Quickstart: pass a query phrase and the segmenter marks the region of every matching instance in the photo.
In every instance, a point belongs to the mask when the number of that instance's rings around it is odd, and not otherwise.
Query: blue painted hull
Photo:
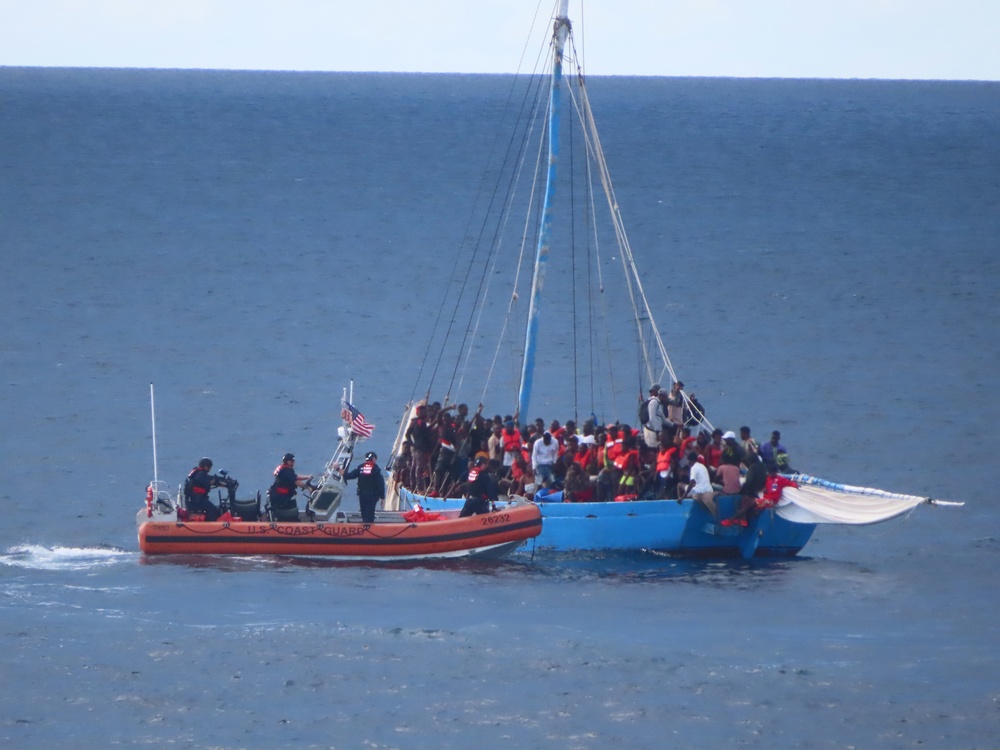
[[[796,555],[809,540],[815,528],[815,524],[799,524],[784,520],[773,511],[762,512],[748,527],[721,527],[705,509],[692,501],[651,500],[619,503],[538,503],[543,518],[542,531],[535,541],[536,549],[562,552],[585,550],[631,551],[652,550],[682,557],[786,557]],[[462,507],[462,499],[423,498],[400,489],[402,499],[417,501],[428,510]],[[738,496],[720,496],[716,498],[722,519],[733,514],[738,503]]]

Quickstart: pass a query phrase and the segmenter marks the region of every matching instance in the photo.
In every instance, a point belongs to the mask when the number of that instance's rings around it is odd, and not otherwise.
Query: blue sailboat
[[[568,15],[568,0],[557,0],[548,43],[547,86],[536,86],[540,115],[523,127],[524,134],[542,134],[537,151],[509,146],[505,152],[513,163],[510,186],[536,152],[536,186],[544,179],[544,192],[535,186],[528,193],[529,220],[522,225],[526,236],[532,223],[538,228],[513,416],[522,423],[530,419],[538,356],[543,289],[558,227],[569,225],[558,221],[557,209],[579,203],[592,210],[605,203],[614,249],[609,257],[591,249],[601,244],[595,219],[563,235],[561,244],[574,259],[576,276],[578,247],[586,245],[594,267],[604,273],[613,265],[624,271],[624,297],[630,304],[637,351],[637,374],[610,385],[612,405],[617,403],[614,391],[642,392],[642,384],[677,379],[634,260],[597,130]],[[536,550],[571,551],[585,550],[654,551],[680,556],[794,556],[806,545],[818,523],[871,523],[904,513],[929,499],[844,486],[801,478],[800,488],[786,490],[779,505],[754,515],[746,526],[721,524],[739,509],[739,495],[717,495],[715,513],[691,498],[659,499],[649,494],[623,502],[607,498],[597,502],[539,502],[543,519],[542,534],[535,540]],[[574,170],[585,174],[588,189],[559,199],[560,145],[564,129],[569,130],[561,115],[566,103],[582,133],[568,151],[586,154],[586,166]],[[492,254],[478,255],[478,244],[469,265],[484,270],[478,286],[466,275],[459,286],[463,291],[473,288],[476,305],[456,301],[449,321],[447,309],[438,314],[450,332],[462,308],[483,310],[491,281],[501,265]],[[400,504],[439,509],[462,507],[464,498],[441,496],[437,487],[396,478],[391,497]],[[491,254],[501,245],[499,237],[508,229],[510,209],[515,203],[512,187],[498,212],[497,229],[487,235]],[[465,326],[458,361],[466,363],[481,321],[492,315],[476,311]],[[418,406],[429,401],[430,388],[423,400],[408,404],[394,449],[394,459],[410,449],[402,447]],[[693,432],[713,429],[703,413],[689,407]],[[505,332],[514,327],[512,313],[521,297],[514,289],[503,325]],[[605,295],[610,286],[603,279],[597,283],[598,306],[610,307]],[[453,373],[443,409],[452,406],[451,393],[464,379]],[[473,456],[462,456],[446,438],[440,450],[454,451],[460,467]],[[610,354],[606,369],[612,373],[624,358]],[[499,346],[489,366],[475,371],[494,373],[500,350]],[[876,495],[880,509],[874,514],[865,510]],[[627,398],[627,414],[635,415],[632,397]],[[432,339],[448,338],[437,325]],[[588,370],[574,363],[561,372]],[[600,388],[590,381],[592,404]],[[690,397],[681,390],[686,407],[693,406]],[[795,501],[801,495],[810,497],[803,501],[808,510]],[[597,406],[591,406],[592,422],[596,420]],[[852,517],[853,503],[863,509]],[[588,312],[588,327],[596,316]],[[572,336],[583,326],[575,323]],[[540,207],[534,196],[543,195]]]

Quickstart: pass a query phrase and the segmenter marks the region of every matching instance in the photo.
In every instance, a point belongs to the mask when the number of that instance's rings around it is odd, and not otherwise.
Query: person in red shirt
[[[769,472],[765,484],[762,496],[753,500],[746,498],[741,507],[733,517],[722,521],[722,526],[730,526],[735,525],[748,526],[747,516],[752,510],[756,513],[776,506],[780,499],[784,488],[789,487],[797,488],[799,484],[777,473],[776,469]]]

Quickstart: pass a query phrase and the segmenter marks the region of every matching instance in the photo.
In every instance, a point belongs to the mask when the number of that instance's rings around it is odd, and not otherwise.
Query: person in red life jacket
[[[189,514],[204,514],[206,521],[216,521],[220,515],[220,510],[210,501],[209,494],[211,489],[225,485],[219,477],[209,474],[214,464],[210,458],[202,458],[196,467],[191,470],[185,482],[185,506]]]
[[[496,502],[498,498],[497,482],[495,476],[488,469],[489,460],[484,457],[478,457],[468,474],[465,489],[466,500],[460,513],[460,517],[489,513],[491,502]]]
[[[534,483],[534,475],[530,468],[530,464],[526,461],[522,455],[517,455],[509,472],[500,482],[501,487],[506,495],[512,495],[523,496],[527,494],[527,486]]]
[[[630,434],[622,440],[622,448],[619,454],[613,461],[619,477],[615,496],[637,496],[640,488],[639,483],[639,477],[641,468],[640,455],[637,438],[634,434]]]
[[[775,507],[780,499],[784,487],[799,487],[797,483],[780,475],[775,469],[768,472],[763,482],[763,492],[761,497],[750,497],[744,496],[739,510],[733,517],[721,523],[726,526],[734,525],[747,526],[749,522],[745,519],[751,512],[758,513],[763,510]],[[763,469],[763,462],[757,460],[753,468]],[[748,466],[747,479],[744,483],[744,488],[750,479],[750,467]]]
[[[655,484],[657,499],[676,499],[678,482],[677,447],[663,436],[656,460],[656,477]]]
[[[297,504],[295,500],[296,488],[304,486],[308,481],[312,479],[312,475],[298,475],[294,470],[295,456],[287,452],[282,458],[282,462],[273,472],[275,479],[268,491],[268,498],[273,520],[288,521],[299,521]]]
[[[385,499],[386,492],[384,479],[381,468],[377,464],[377,455],[371,451],[366,453],[364,462],[344,475],[345,480],[357,479],[357,489],[362,519],[363,524],[370,524],[374,522],[376,508],[379,502]]]
[[[503,455],[502,456],[502,462],[505,473],[509,473],[515,462],[515,458],[521,454],[522,438],[520,431],[517,429],[513,421],[506,421],[501,434]]]

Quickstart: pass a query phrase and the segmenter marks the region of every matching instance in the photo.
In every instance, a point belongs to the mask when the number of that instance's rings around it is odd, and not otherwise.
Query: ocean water
[[[302,468],[319,472],[333,447],[341,389],[353,378],[356,402],[377,428],[370,446],[385,456],[415,382],[469,208],[510,82],[506,77],[29,69],[0,68],[0,287],[5,525],[0,533],[0,744],[6,747],[436,748],[509,745],[528,748],[992,748],[1000,745],[1000,641],[992,600],[998,565],[995,500],[1000,314],[1000,83],[594,78],[589,88],[631,240],[678,372],[718,426],[781,430],[797,468],[840,481],[965,502],[964,508],[918,508],[908,517],[870,528],[821,527],[799,558],[785,561],[687,562],[647,554],[544,557],[525,550],[498,564],[361,565],[269,559],[145,558],[138,554],[133,517],[154,470],[148,384],[156,383],[158,476],[174,484],[205,454],[240,480],[242,491],[265,487],[281,453],[294,451]],[[553,344],[534,409],[547,418],[566,419],[564,350]]]

